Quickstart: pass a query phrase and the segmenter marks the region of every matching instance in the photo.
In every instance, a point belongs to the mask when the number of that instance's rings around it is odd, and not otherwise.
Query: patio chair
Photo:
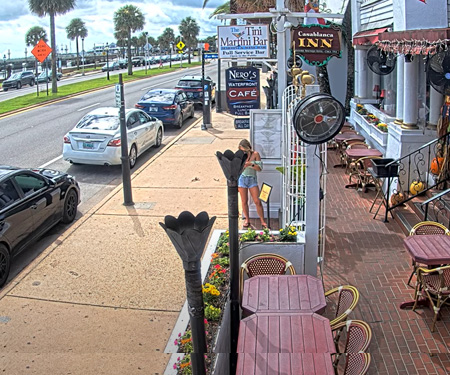
[[[242,263],[240,271],[240,292],[241,298],[243,293],[244,279],[245,273],[249,278],[258,275],[284,275],[288,270],[292,276],[296,274],[295,269],[291,262],[282,256],[270,253],[260,253],[252,256]]]
[[[429,300],[431,306],[433,306],[434,316],[431,332],[434,332],[437,319],[439,315],[441,306],[445,303],[450,296],[450,265],[447,266],[439,267],[433,269],[429,269],[421,267],[417,267],[417,281],[415,291],[415,302],[412,310],[415,311],[422,290],[425,291],[426,296]]]
[[[337,367],[340,356],[344,353],[358,353],[366,351],[371,341],[372,335],[372,331],[370,327],[366,322],[359,320],[347,320],[334,325],[332,329],[336,346],[337,353],[334,365]],[[342,350],[340,347],[342,343],[340,342],[345,340]],[[345,338],[342,341],[341,338]]]
[[[346,353],[346,361],[345,366],[343,372],[337,372],[338,374],[347,375],[362,375],[366,374],[369,368],[371,360],[371,355],[368,353]]]
[[[357,304],[359,299],[359,292],[354,286],[348,285],[336,287],[324,293],[327,301],[327,305],[326,310],[333,309],[331,316],[330,323],[332,328],[341,321],[346,320],[347,316],[353,311]]]
[[[354,140],[347,145],[346,150],[351,149],[370,149],[370,146],[364,142],[362,141],[358,141]],[[344,161],[346,166],[346,170],[345,173],[348,173],[353,167],[353,163],[348,158],[345,152],[343,153]]]
[[[349,175],[349,184],[353,183],[352,182],[352,177],[356,175],[357,182],[357,186],[361,186],[362,191],[365,192],[369,184],[373,184],[373,186],[377,186],[378,182],[374,176],[369,172],[368,168],[373,166],[372,160],[382,158],[379,156],[368,156],[360,158],[354,162],[353,167]]]
[[[431,221],[424,221],[416,224],[411,230],[409,234],[410,236],[415,235],[450,235],[450,230],[443,225],[437,222]],[[415,275],[418,266],[414,260],[412,260],[412,265],[413,269],[407,283],[408,286],[411,286],[410,283],[412,279],[413,275]]]

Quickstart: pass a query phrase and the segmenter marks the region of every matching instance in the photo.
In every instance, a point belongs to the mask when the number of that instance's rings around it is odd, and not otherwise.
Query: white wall
[[[424,3],[418,0],[413,1],[409,0],[393,0],[394,10],[394,31],[412,30],[434,28],[443,28],[448,27],[449,22],[448,7],[448,0],[431,0]]]

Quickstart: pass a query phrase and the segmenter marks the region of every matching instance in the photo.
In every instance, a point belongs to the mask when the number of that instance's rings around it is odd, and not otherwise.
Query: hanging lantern
[[[440,172],[444,163],[444,159],[443,157],[439,157],[433,159],[430,166],[430,172],[435,175],[439,175]]]
[[[411,183],[410,188],[410,192],[412,195],[416,195],[422,192],[425,188],[425,186],[423,182],[419,181],[415,181]]]

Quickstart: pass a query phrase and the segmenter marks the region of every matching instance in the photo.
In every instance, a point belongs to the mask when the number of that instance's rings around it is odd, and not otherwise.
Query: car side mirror
[[[56,182],[54,180],[50,179],[48,181],[48,186],[52,188],[56,186]]]

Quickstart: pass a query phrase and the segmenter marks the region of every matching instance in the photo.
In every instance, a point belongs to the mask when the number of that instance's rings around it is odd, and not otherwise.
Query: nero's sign
[[[238,116],[248,116],[251,109],[260,109],[260,82],[259,71],[257,68],[251,67],[239,68],[231,67],[226,70],[226,94],[228,107],[231,114]]]

